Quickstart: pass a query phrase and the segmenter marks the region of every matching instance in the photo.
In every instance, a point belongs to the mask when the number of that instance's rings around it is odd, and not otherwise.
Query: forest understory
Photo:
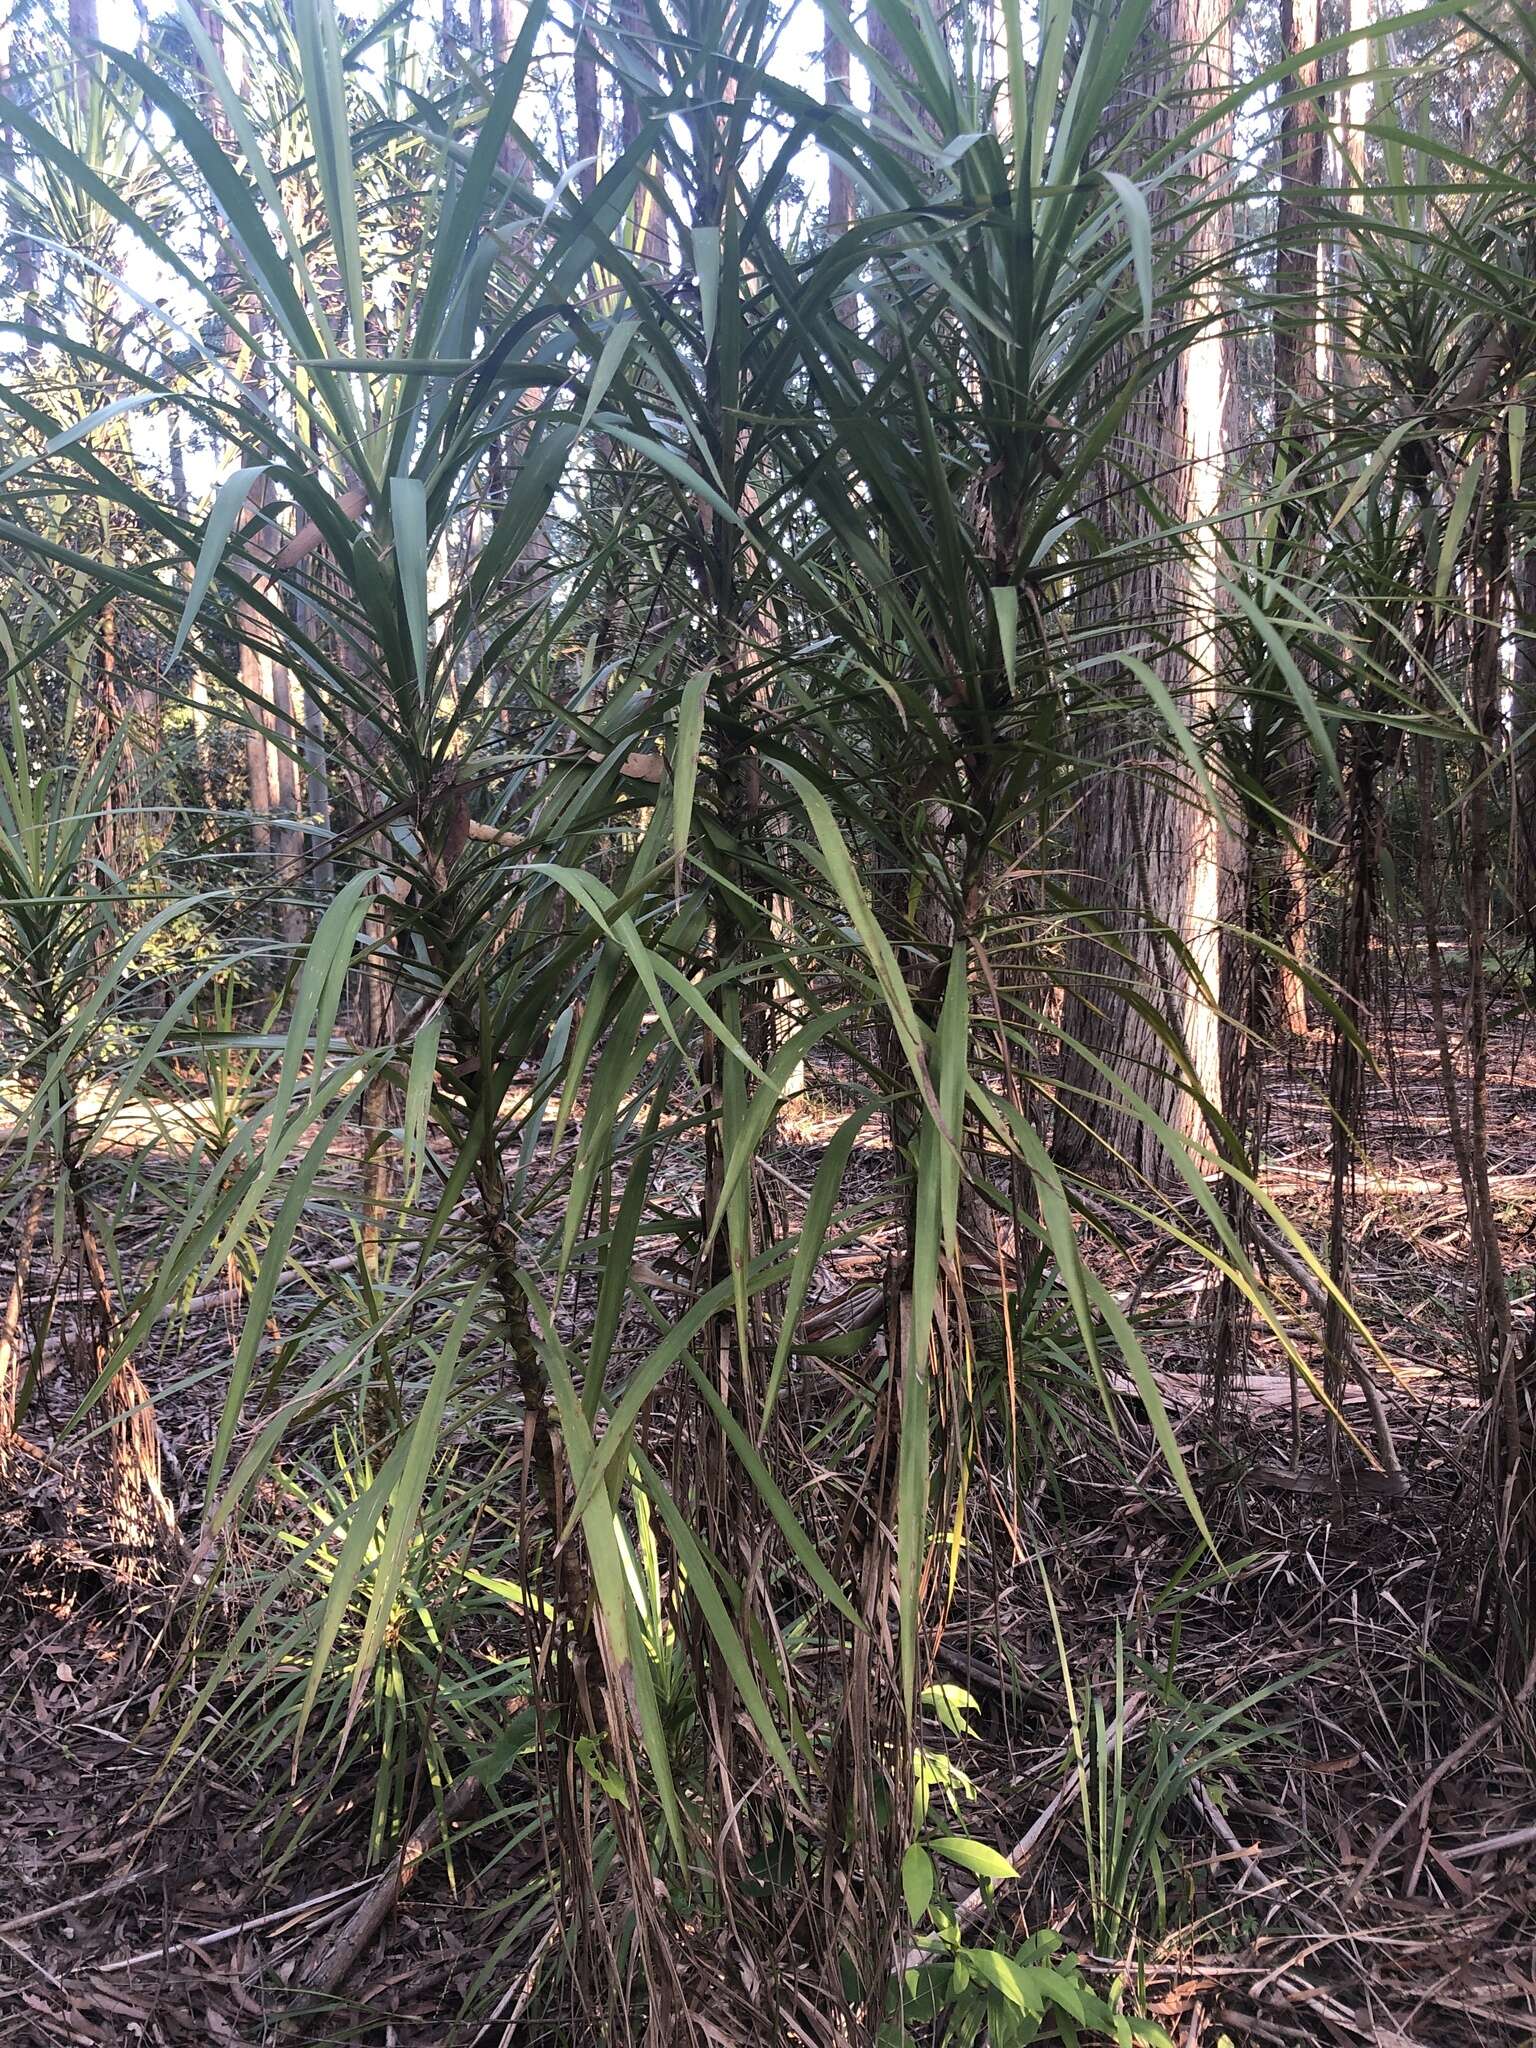
[[[0,9],[0,2042],[517,2048],[1536,2048],[1536,492],[1536,16],[1517,0],[640,0],[16,0]]]
[[[1188,1466],[1212,1514],[1221,1567],[1202,1548],[1134,1405],[1121,1406],[1119,1442],[1104,1440],[1096,1397],[1066,1347],[1059,1376],[1022,1375],[1014,1393],[1020,1430],[1043,1441],[1027,1491],[978,1469],[995,1496],[989,1545],[969,1549],[935,1643],[935,1677],[954,1691],[940,1718],[952,1762],[969,1782],[967,1831],[1016,1850],[1030,1926],[1052,1925],[1103,1981],[1123,1980],[1177,2042],[1361,2043],[1396,2048],[1528,2042],[1536,2019],[1536,1790],[1529,1722],[1499,1705],[1489,1666],[1484,1407],[1468,1345],[1475,1290],[1429,1008],[1407,975],[1393,996],[1363,1117],[1353,1267],[1357,1301],[1391,1368],[1379,1376],[1407,1488],[1327,1481],[1326,1411],[1260,1336],[1218,1438],[1208,1417],[1209,1269],[1152,1232],[1101,1251],[1103,1277],[1133,1304]],[[561,1904],[515,1791],[489,1821],[472,1805],[403,1877],[399,1854],[364,1863],[371,1773],[363,1768],[317,1789],[300,1852],[272,1854],[294,1821],[270,1768],[249,1769],[214,1697],[198,1709],[213,1748],[184,1767],[164,1736],[191,1697],[171,1588],[131,1584],[103,1545],[79,1443],[51,1435],[74,1407],[57,1362],[41,1381],[24,1430],[30,1480],[3,1520],[6,1800],[0,1835],[0,2020],[7,2040],[40,2043],[520,2043],[537,1962],[560,1929]],[[1536,1213],[1536,1023],[1511,985],[1491,1039],[1492,1175],[1503,1233],[1519,1271]],[[1306,1233],[1325,1232],[1328,1175],[1320,1032],[1267,1064],[1268,1182]],[[181,1388],[158,1407],[178,1495],[191,1503],[202,1480],[238,1320],[212,1301],[163,1336]],[[806,1320],[824,1336],[866,1322],[889,1248],[874,1231],[817,1269]],[[836,1123],[837,1074],[812,1070],[769,1156],[776,1176],[803,1201]],[[793,1395],[802,1431],[835,1413],[845,1390],[834,1366],[804,1359]],[[957,1870],[949,1886],[962,1916],[1005,1931],[1010,1911]],[[874,1133],[844,1186],[853,1199],[882,1195],[891,1161]],[[110,1149],[148,1177],[164,1166],[143,1120],[130,1117]],[[470,1429],[452,1444],[464,1466],[507,1474],[506,1446]],[[243,1543],[300,1530],[303,1505],[269,1497]],[[470,1662],[516,1653],[520,1637],[475,1615]],[[347,1212],[357,1181],[333,1150],[322,1193]],[[434,1812],[420,1776],[410,1784],[400,1836]],[[295,1255],[321,1264],[339,1241],[319,1227]],[[1292,1304],[1303,1347],[1316,1351],[1316,1317],[1298,1295]],[[664,1446],[678,1425],[658,1402],[644,1434]],[[341,1936],[345,1976],[321,1992]],[[59,1293],[40,1281],[33,1321]]]

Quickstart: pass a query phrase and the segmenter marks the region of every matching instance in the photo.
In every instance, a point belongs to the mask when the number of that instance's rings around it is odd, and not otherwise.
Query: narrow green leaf
[[[1467,467],[1460,482],[1442,537],[1436,567],[1433,592],[1434,602],[1438,605],[1444,602],[1455,569],[1462,536],[1471,514],[1483,471],[1485,458],[1481,451]]]
[[[294,18],[311,135],[349,315],[353,348],[361,354],[367,348],[367,322],[357,203],[357,180],[352,155],[338,25],[333,0],[295,0]]]
[[[953,947],[936,1039],[941,1128],[951,1134],[955,1142],[938,1144],[940,1235],[945,1257],[952,1261],[957,1257],[959,1196],[963,1164],[960,1152],[967,1081],[970,1028],[968,997],[969,953],[965,940],[957,940]]]
[[[588,393],[579,423],[581,431],[585,431],[608,392],[628,350],[640,330],[640,322],[632,317],[614,321],[606,337],[590,379]]]
[[[1019,595],[1017,587],[1013,585],[992,586],[991,595],[1010,694],[1015,691],[1018,651]]]
[[[690,677],[680,701],[674,747],[670,763],[673,785],[674,895],[681,898],[683,870],[691,832],[707,694],[713,672],[702,668]]]
[[[390,1496],[388,1528],[375,1574],[370,1604],[361,1634],[342,1736],[344,1744],[368,1686],[394,1612],[406,1572],[428,1474],[438,1449],[442,1425],[457,1370],[459,1357],[482,1293],[482,1282],[472,1286],[456,1314],[434,1368],[423,1403],[405,1437],[405,1456]]]
[[[695,226],[692,231],[694,262],[699,289],[704,352],[707,357],[713,349],[719,294],[721,259],[721,233],[717,226]]]
[[[242,1334],[230,1367],[227,1387],[205,1483],[205,1511],[211,1512],[242,1415],[247,1392],[267,1330],[276,1289],[286,1270],[289,1250],[310,1202],[315,1181],[328,1158],[341,1125],[351,1107],[351,1097],[344,1097],[317,1131],[294,1172],[265,1244],[246,1302]]]
[[[861,884],[848,849],[825,798],[803,774],[783,762],[779,768],[799,796],[816,835],[829,876],[847,912],[872,967],[922,1099],[933,1119],[942,1126],[942,1116],[924,1054],[921,1028],[898,963]]]
[[[269,1165],[277,1158],[280,1133],[308,1063],[312,1107],[323,1075],[331,1037],[359,931],[363,923],[376,878],[370,869],[352,878],[324,912],[306,953],[273,1099],[266,1155]]]
[[[1185,1464],[1165,1404],[1146,1354],[1131,1324],[1108,1289],[1090,1271],[1084,1270],[1089,1294],[1110,1329],[1138,1391],[1152,1431],[1170,1473],[1202,1537],[1216,1555],[1216,1547]]]
[[[1408,435],[1421,430],[1424,422],[1415,418],[1400,423],[1389,432],[1354,480],[1330,523],[1330,530],[1337,529],[1385,471],[1397,449]]]
[[[1527,436],[1528,410],[1524,402],[1510,405],[1508,417],[1508,431],[1511,489],[1511,496],[1516,500],[1520,498],[1523,470],[1523,456]]]
[[[1071,0],[1048,0],[1039,13],[1040,37],[1039,54],[1027,116],[1029,132],[1028,186],[1030,194],[1040,184],[1046,146],[1063,84],[1063,62],[1073,11]],[[1014,97],[1014,150],[1021,148],[1023,124],[1018,116],[1028,85],[1028,72],[1024,57],[1021,23],[1022,0],[1004,0],[1008,27],[1010,67],[1010,90]],[[1013,75],[1014,65],[1019,69],[1016,82]]]
[[[1220,823],[1226,824],[1226,813],[1207,767],[1205,755],[1162,680],[1150,666],[1135,655],[1123,652],[1118,658],[1142,684],[1194,775],[1213,817]]]
[[[879,1105],[872,1102],[845,1120],[828,1144],[818,1169],[801,1220],[775,1355],[763,1404],[764,1431],[775,1406],[793,1348],[796,1329],[820,1259],[853,1146]]]
[[[0,485],[8,484],[30,467],[86,439],[101,426],[122,415],[142,409],[165,395],[158,389],[119,398],[95,409],[73,424],[50,437],[41,448],[23,455],[0,471]]]
[[[330,1655],[362,1578],[368,1552],[389,1499],[398,1484],[409,1443],[408,1438],[401,1441],[352,1508],[347,1519],[345,1536],[336,1554],[310,1655],[310,1670],[298,1712],[292,1752],[291,1779],[296,1783],[303,1737],[324,1679]]]
[[[684,1361],[699,1390],[729,1438],[756,1491],[814,1584],[827,1600],[855,1628],[864,1625],[850,1601],[823,1562],[812,1541],[748,1435],[691,1354],[684,1353]]]
[[[633,1455],[648,1497],[660,1511],[686,1574],[687,1591],[697,1602],[739,1696],[762,1737],[765,1748],[797,1796],[803,1797],[798,1774],[752,1669],[750,1659],[731,1618],[710,1565],[690,1525],[656,1470],[638,1449]]]
[[[1318,757],[1337,793],[1343,795],[1343,782],[1336,755],[1315,696],[1274,620],[1269,617],[1247,590],[1234,581],[1225,581],[1224,587],[1250,620],[1277,665],[1300,712]]]
[[[597,422],[602,432],[652,461],[682,487],[687,497],[698,500],[733,526],[741,524],[738,515],[716,488],[702,477],[671,444],[657,435],[643,435],[635,431],[615,414],[601,414]]]
[[[925,1118],[918,1149],[910,1290],[905,1302],[908,1324],[900,1360],[901,1400],[897,1454],[896,1579],[902,1696],[909,1723],[915,1714],[919,1645],[922,1635],[920,1594],[922,1567],[927,1548],[932,1451],[930,1365],[942,1248],[940,1138],[936,1119]]]
[[[1100,174],[1113,191],[1125,220],[1131,248],[1133,266],[1141,301],[1142,315],[1141,333],[1144,341],[1151,340],[1155,292],[1150,215],[1144,193],[1134,181],[1120,173],[1105,169]]]
[[[444,1016],[442,1006],[435,1007],[418,1027],[411,1045],[402,1118],[402,1152],[401,1169],[407,1203],[414,1201],[419,1191],[426,1160],[430,1109]]]
[[[389,493],[396,568],[418,688],[424,700],[427,688],[429,548],[426,493],[423,483],[415,477],[397,476],[390,478]]]
[[[175,660],[181,654],[192,626],[211,586],[231,537],[236,522],[257,480],[267,472],[267,464],[239,469],[221,484],[211,508],[188,596],[170,652],[170,659]]]

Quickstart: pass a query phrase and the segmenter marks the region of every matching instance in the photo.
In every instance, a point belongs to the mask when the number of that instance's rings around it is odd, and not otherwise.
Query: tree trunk
[[[329,766],[321,707],[312,689],[301,691],[304,735],[304,773],[306,832],[305,861],[310,887],[322,902],[334,886],[334,867],[329,850],[332,833]]]
[[[1121,671],[1111,699],[1082,709],[1080,750],[1091,762],[1078,809],[1077,886],[1085,917],[1077,926],[1064,1028],[1183,1136],[1200,1135],[1205,1123],[1192,1083],[1214,1102],[1220,1095],[1217,1017],[1219,856],[1217,823],[1185,768],[1169,765],[1170,747],[1138,681]],[[1198,731],[1214,709],[1216,574],[1214,522],[1223,478],[1226,350],[1211,272],[1229,235],[1224,206],[1213,205],[1182,241],[1182,260],[1194,279],[1178,313],[1192,337],[1134,397],[1099,474],[1098,502],[1090,505],[1109,549],[1132,560],[1130,569],[1107,577],[1085,565],[1079,616],[1087,658],[1141,642],[1186,721]],[[1111,131],[1132,121],[1154,154],[1225,90],[1230,72],[1230,21],[1220,0],[1157,0],[1132,71],[1134,83],[1110,114]],[[1096,1153],[1160,1182],[1168,1171],[1160,1139],[1081,1054],[1069,1051],[1063,1062],[1056,1144],[1064,1163],[1082,1164]],[[1191,191],[1219,194],[1228,171],[1221,137],[1207,135],[1187,167]],[[1190,1073],[1186,1079],[1138,1004],[1154,1010],[1183,1041]],[[1107,403],[1135,368],[1131,345],[1105,368],[1099,396]],[[1169,201],[1153,189],[1154,229]],[[1185,532],[1180,553],[1163,537],[1170,528]],[[1114,674],[1107,661],[1089,675]]]
[[[583,20],[579,27],[573,66],[573,93],[575,106],[577,171],[576,184],[583,197],[590,198],[596,187],[602,146],[602,119],[597,66],[590,37]]]
[[[1257,1173],[1263,1151],[1262,1063],[1271,1038],[1304,1037],[1309,1029],[1304,972],[1310,890],[1308,847],[1314,800],[1311,752],[1304,731],[1277,734],[1270,758],[1263,722],[1254,716],[1251,774],[1273,804],[1248,804],[1223,956],[1223,1108],[1251,1170]],[[1276,525],[1280,567],[1286,574],[1306,569],[1298,548],[1304,512],[1300,471],[1315,456],[1323,296],[1319,205],[1324,173],[1325,133],[1317,98],[1292,98],[1281,110],[1273,299],[1272,454],[1269,486],[1280,504]],[[1234,1276],[1224,1274],[1218,1292],[1211,1347],[1213,1397],[1218,1410],[1248,1348],[1252,1304]],[[1284,54],[1293,61],[1284,91],[1315,94],[1318,83],[1319,0],[1282,0],[1280,27]],[[1250,1242],[1253,1201],[1238,1179],[1225,1181],[1223,1203],[1240,1243]],[[1276,832],[1275,811],[1290,821]],[[1267,947],[1284,949],[1278,962]]]
[[[499,68],[508,62],[516,43],[518,24],[510,0],[492,0],[490,18],[490,32],[493,59]],[[530,177],[531,168],[528,158],[515,139],[509,134],[500,146],[499,165],[504,174],[511,178],[525,181]]]
[[[1536,993],[1536,548],[1526,548],[1514,573],[1515,639],[1511,685],[1511,765],[1510,774],[1512,891],[1526,939],[1528,987]],[[1536,176],[1536,70],[1528,69],[1523,94],[1525,176]],[[1536,68],[1536,15],[1527,12],[1524,48],[1528,65]]]
[[[300,821],[305,810],[300,763],[292,749],[304,746],[305,736],[301,714],[302,692],[285,666],[269,661],[267,665],[274,738],[269,742],[268,759],[275,816],[273,828],[278,933],[285,946],[298,947],[304,938],[304,908],[299,896],[304,881],[305,841]]]
[[[293,755],[275,743],[279,731],[288,747],[300,740],[303,723],[296,713],[294,688],[288,675],[259,645],[266,635],[258,617],[243,604],[236,607],[237,665],[248,721],[245,744],[253,852],[261,862],[271,861],[278,892],[277,929],[285,944],[298,945],[303,938],[303,913],[294,896],[303,874],[305,839],[299,821],[307,807],[300,788],[300,772]],[[198,111],[222,148],[229,144],[228,122],[210,80],[200,72],[197,82]],[[198,6],[197,19],[217,55],[224,60],[223,19],[210,7]],[[228,246],[221,240],[217,260],[221,286],[227,292],[236,273]],[[265,477],[258,479],[249,499],[250,514],[258,521],[269,494]],[[261,371],[254,352],[244,371],[245,387],[259,395]],[[254,554],[275,552],[275,546],[258,527],[246,540]],[[248,325],[258,346],[263,327],[259,307],[252,310]],[[234,339],[225,331],[221,346],[231,348]]]
[[[1323,251],[1319,214],[1325,175],[1326,136],[1317,99],[1307,97],[1284,107],[1281,121],[1274,336],[1275,473],[1290,478],[1315,453],[1320,398],[1319,355],[1323,336],[1321,278]],[[1281,966],[1274,1014],[1263,1021],[1280,1033],[1303,1037],[1309,1028],[1304,978],[1299,969],[1306,952],[1310,887],[1308,852],[1313,796],[1310,781],[1310,751],[1304,734],[1293,737],[1276,794],[1292,821],[1291,835],[1281,843],[1268,933],[1298,964]],[[1316,91],[1320,66],[1314,52],[1320,33],[1319,0],[1281,0],[1281,32],[1286,55],[1296,60],[1288,82],[1289,91]],[[1298,508],[1281,515],[1293,530],[1301,513]]]
[[[851,103],[850,82],[850,59],[847,47],[828,24],[825,33],[823,51],[823,66],[826,102],[830,106],[847,106]],[[855,216],[855,199],[852,178],[836,158],[830,158],[828,166],[828,202],[827,227],[829,240],[835,239],[850,228]]]
[[[910,76],[910,69],[899,42],[879,9],[867,3],[865,13],[865,35],[871,52],[897,77]],[[870,73],[870,113],[873,120],[900,134],[909,127],[914,114],[931,133],[931,124],[912,101],[904,108],[889,94],[878,73]],[[913,15],[922,7],[932,19],[936,11],[935,0],[907,0],[907,11]]]

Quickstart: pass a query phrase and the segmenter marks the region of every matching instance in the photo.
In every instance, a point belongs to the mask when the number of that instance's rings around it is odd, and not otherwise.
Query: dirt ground
[[[1390,1367],[1379,1375],[1408,1491],[1336,1490],[1326,1477],[1323,1412],[1294,1388],[1277,1340],[1263,1334],[1221,1436],[1207,1429],[1202,1369],[1208,1292],[1194,1263],[1126,1256],[1109,1276],[1149,1323],[1148,1347],[1229,1572],[1199,1560],[1186,1511],[1155,1466],[1131,1492],[1087,1449],[1066,1460],[1033,1527],[1044,1558],[1006,1533],[967,1567],[939,1663],[977,1702],[965,1764],[979,1791],[967,1830],[1006,1846],[1026,1837],[1062,1787],[1072,1731],[1042,1579],[1048,1576],[1072,1676],[1124,1715],[1124,1770],[1136,1798],[1154,1798],[1165,1761],[1179,1759],[1178,1794],[1166,1807],[1165,1900],[1142,1874],[1135,1943],[1099,1955],[1105,1975],[1125,1970],[1181,2048],[1296,2042],[1434,2048],[1536,2042],[1536,1793],[1532,1721],[1500,1709],[1487,1666],[1486,1518],[1465,1219],[1427,1022],[1416,999],[1400,999],[1366,1123],[1353,1237],[1357,1299]],[[217,1748],[184,1773],[166,1761],[173,1648],[163,1598],[127,1588],[82,1538],[74,1449],[51,1443],[68,1394],[45,1387],[0,1518],[0,2040],[17,2044],[514,2043],[538,2037],[505,2021],[535,1940],[519,1931],[494,1830],[459,1839],[451,1882],[438,1857],[425,1861],[330,2003],[295,2005],[308,1960],[379,1882],[344,1798],[295,1859],[275,1869],[251,1771]],[[1493,1178],[1516,1303],[1527,1301],[1536,1210],[1536,1039],[1523,1013],[1501,1022],[1492,1094]],[[1055,1923],[1081,1952],[1115,1924],[1103,1860],[1097,1877],[1075,1788],[1032,1842],[1013,1909],[1032,1926]],[[1314,1244],[1321,1241],[1327,1190],[1320,1043],[1271,1067],[1268,1183]],[[161,1416],[172,1450],[207,1436],[207,1387]],[[874,1243],[849,1255],[821,1291],[830,1302],[879,1274]],[[1284,1285],[1298,1345],[1317,1359],[1316,1317]],[[806,1181],[820,1151],[808,1119],[791,1176]],[[228,1310],[213,1305],[197,1341],[228,1344]],[[475,1981],[500,1940],[507,1949],[488,1986]]]

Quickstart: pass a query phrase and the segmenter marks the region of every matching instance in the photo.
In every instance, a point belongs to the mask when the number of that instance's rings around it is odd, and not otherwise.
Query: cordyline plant
[[[297,1552],[256,1580],[180,1731],[238,1680],[233,1723],[294,1651],[286,1606],[313,1585],[305,1682],[260,1711],[300,1766],[316,1728],[343,1750],[367,1703],[416,1682],[401,1637],[425,1608],[454,1684],[388,1722],[418,1729],[463,1698],[462,1742],[423,1745],[433,1796],[534,1773],[562,1851],[570,1975],[602,2037],[685,2032],[693,2013],[841,2014],[850,2037],[900,2033],[904,1923],[927,1925],[911,1969],[1021,2011],[1162,2038],[1108,2010],[1050,1949],[970,1948],[933,1898],[932,1853],[999,1880],[1008,1866],[932,1814],[931,1659],[964,1552],[970,1494],[1000,1439],[1019,1444],[1028,1302],[1050,1278],[1084,1387],[1137,1403],[1199,1531],[1202,1512],[1130,1316],[1081,1251],[1079,1232],[1149,1218],[1200,1253],[1314,1376],[1257,1282],[1218,1173],[1346,1321],[1344,1297],[1261,1187],[1188,1054],[1189,1003],[1119,986],[1168,1062],[1154,1090],[1062,1024],[1062,939],[1111,925],[1081,903],[1062,825],[1104,766],[1103,623],[1082,627],[1083,590],[1141,549],[1209,562],[1210,540],[1157,500],[1133,545],[1083,515],[1110,470],[1141,491],[1122,433],[1137,403],[1215,316],[1166,258],[1195,246],[1212,204],[1189,173],[1236,94],[1164,120],[1149,151],[1114,113],[1127,73],[1166,26],[1147,0],[1045,8],[1030,63],[1018,0],[1003,0],[1003,83],[918,7],[879,0],[869,41],[831,6],[827,24],[873,80],[869,117],[780,77],[768,0],[679,0],[565,28],[532,5],[490,77],[424,81],[393,14],[350,43],[329,0],[259,17],[272,74],[237,92],[206,17],[186,15],[191,85],[180,91],[154,56],[106,50],[94,90],[137,118],[164,183],[149,207],[20,106],[6,117],[48,177],[99,208],[136,264],[171,282],[105,406],[74,422],[28,416],[53,502],[103,502],[150,537],[144,566],[94,559],[65,520],[0,523],[0,539],[158,628],[174,664],[191,652],[281,792],[328,779],[332,818],[294,800],[247,856],[279,913],[281,1001],[152,1276],[98,1340],[98,1392],[172,1303],[237,1268],[245,1313],[204,1477],[195,1561],[210,1619],[231,1534],[292,1451],[334,1423],[336,1453]],[[1158,665],[1189,617],[1149,615],[1120,682],[1179,804],[1219,809],[1193,715]],[[529,119],[530,67],[551,42],[606,78],[627,113],[617,159],[566,168]],[[167,505],[95,439],[132,413],[177,415],[225,465],[204,517]],[[774,1149],[811,1057],[836,1066],[844,1098],[808,1194],[788,1198]],[[1098,1189],[1052,1159],[1051,1127],[1108,1107],[1157,1170]],[[859,195],[858,220],[829,247],[781,226],[808,139]],[[521,1646],[491,1702],[451,1658],[452,1615],[501,1600]],[[822,1314],[829,1262],[883,1231],[880,1274]],[[448,1484],[479,1430],[518,1451]],[[1261,688],[1314,710],[1294,661],[1277,657]],[[323,1212],[344,1254],[317,1266],[304,1235]],[[879,1193],[848,1198],[850,1163],[877,1155]],[[179,210],[217,252],[199,264],[167,220]],[[26,840],[24,757],[4,831]],[[37,346],[80,360],[68,321]],[[267,937],[239,963],[271,984]]]

